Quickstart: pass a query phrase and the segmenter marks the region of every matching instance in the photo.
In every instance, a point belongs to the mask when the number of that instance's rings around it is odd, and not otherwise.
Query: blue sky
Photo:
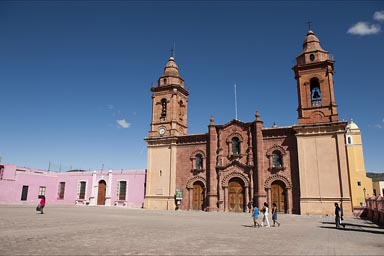
[[[280,126],[297,124],[297,89],[292,68],[296,56],[300,53],[308,28],[306,21],[313,21],[311,27],[320,40],[323,48],[333,54],[335,61],[335,96],[340,120],[353,118],[362,130],[366,169],[371,172],[384,172],[381,161],[384,150],[384,86],[383,82],[384,36],[384,3],[378,1],[177,1],[1,1],[0,6],[0,162],[42,169],[66,170],[71,169],[145,169],[147,159],[145,138],[148,134],[151,115],[151,84],[157,82],[170,55],[170,49],[176,44],[175,58],[190,94],[189,98],[188,121],[190,134],[207,132],[210,116],[215,116],[215,124],[223,124],[235,118],[234,97],[234,84],[237,84],[238,119],[246,122],[253,121],[257,109],[266,127],[272,126],[273,122]]]

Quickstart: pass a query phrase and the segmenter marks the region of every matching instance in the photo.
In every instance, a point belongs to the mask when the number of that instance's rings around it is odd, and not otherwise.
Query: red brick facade
[[[330,59],[329,54],[320,47],[319,41],[312,31],[309,31],[303,45],[303,50],[297,58],[297,63],[293,69],[296,75],[298,96],[298,126],[264,128],[258,111],[255,115],[255,120],[248,122],[233,120],[225,124],[215,124],[212,116],[206,133],[187,135],[187,106],[189,92],[184,89],[184,81],[179,75],[177,66],[173,58],[169,60],[156,88],[152,88],[153,108],[151,130],[147,139],[148,145],[148,184],[153,187],[147,190],[147,200],[144,205],[150,208],[171,209],[170,204],[181,210],[227,211],[246,211],[251,200],[260,207],[266,202],[270,204],[276,203],[279,211],[289,213],[327,213],[333,211],[333,204],[335,200],[346,202],[350,201],[346,163],[343,136],[345,122],[338,122],[337,108],[334,97],[333,78],[333,67],[334,61]],[[181,189],[183,197],[178,201],[173,193]],[[170,175],[165,178],[156,174],[163,171]]]

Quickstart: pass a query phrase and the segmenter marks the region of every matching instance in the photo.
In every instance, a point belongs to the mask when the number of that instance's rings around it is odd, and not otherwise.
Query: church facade
[[[215,211],[245,211],[249,202],[253,201],[260,207],[265,202],[271,204],[276,202],[279,212],[302,214],[333,214],[335,201],[341,205],[345,215],[351,215],[352,211],[345,137],[346,122],[338,120],[337,106],[335,101],[333,77],[334,73],[334,61],[329,53],[321,48],[319,39],[309,30],[303,44],[303,49],[296,59],[296,64],[293,68],[297,84],[298,102],[298,124],[293,126],[265,128],[260,113],[256,112],[254,121],[246,122],[232,120],[225,124],[217,124],[211,116],[207,132],[199,134],[188,134],[187,114],[189,93],[184,86],[184,79],[180,76],[178,67],[173,57],[169,59],[156,87],[152,87],[152,108],[151,127],[147,138],[148,152],[146,191],[143,208],[175,210],[173,209]]]

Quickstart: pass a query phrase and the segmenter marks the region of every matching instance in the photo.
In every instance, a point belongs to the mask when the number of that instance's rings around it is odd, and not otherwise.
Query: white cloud
[[[358,22],[346,32],[355,35],[367,35],[376,34],[380,32],[381,28],[382,27],[378,24],[374,24],[370,25],[366,22]]]
[[[117,124],[122,128],[129,128],[131,124],[126,121],[125,119],[120,119],[122,120],[116,120]]]
[[[371,125],[369,125],[369,127],[378,128],[379,129],[383,129],[384,127],[384,117],[382,120],[382,123]]]
[[[375,20],[380,21],[384,21],[384,11],[378,11],[374,13],[373,18]]]
[[[110,104],[111,105],[107,105],[108,109],[114,109],[114,106]]]

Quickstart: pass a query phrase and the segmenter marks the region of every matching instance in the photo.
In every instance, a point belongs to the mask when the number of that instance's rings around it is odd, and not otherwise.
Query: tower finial
[[[304,22],[308,24],[308,29],[310,32],[311,28],[311,23],[314,23],[311,21],[306,21],[308,22]]]
[[[171,57],[174,58],[175,58],[176,47],[174,42],[173,48],[169,51],[171,52]]]

